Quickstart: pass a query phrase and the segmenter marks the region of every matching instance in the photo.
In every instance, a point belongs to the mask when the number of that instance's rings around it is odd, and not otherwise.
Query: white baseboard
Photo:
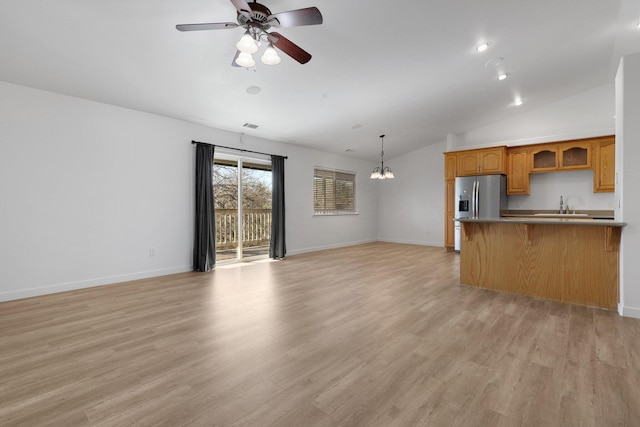
[[[287,255],[294,255],[299,254],[319,251],[338,248],[358,245],[361,244],[370,243],[378,241],[377,239],[369,239],[365,240],[349,242],[345,242],[337,244],[305,248],[292,250],[287,250]]]
[[[619,310],[619,314],[625,317],[640,319],[640,308],[630,307],[624,306],[620,306],[618,312]]]
[[[445,245],[441,242],[421,241],[423,240],[415,241],[411,240],[407,240],[389,239],[382,238],[377,241],[392,243],[405,244],[407,244],[424,246],[443,247]]]
[[[8,301],[50,294],[104,285],[124,282],[154,277],[193,271],[193,267],[189,265],[149,271],[104,277],[82,281],[70,282],[41,287],[37,287],[5,292],[0,292],[0,301]]]

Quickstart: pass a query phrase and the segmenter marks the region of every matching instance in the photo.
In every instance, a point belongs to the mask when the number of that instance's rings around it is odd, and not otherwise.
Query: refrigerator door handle
[[[478,218],[479,214],[479,201],[480,181],[476,179],[475,201],[475,217]]]
[[[478,182],[474,178],[473,187],[471,201],[471,217],[476,219],[477,215],[476,203],[477,197],[476,198],[477,193],[477,188]]]

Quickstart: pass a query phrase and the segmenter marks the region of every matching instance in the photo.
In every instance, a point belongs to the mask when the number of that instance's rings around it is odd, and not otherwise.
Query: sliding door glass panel
[[[216,245],[216,261],[235,260],[238,256],[237,252],[238,246],[238,209],[239,205],[238,200],[238,161],[221,161],[215,160],[213,170],[213,181],[215,201]]]
[[[214,162],[213,174],[216,216],[216,256],[218,261],[239,261],[268,256],[269,243],[271,228],[271,164],[261,164],[240,159],[236,160],[218,160]]]
[[[271,165],[261,165],[244,161],[242,171],[242,229],[242,257],[246,259],[258,256],[264,257],[268,256],[271,230],[271,218],[272,212],[271,199],[272,195],[271,180]]]

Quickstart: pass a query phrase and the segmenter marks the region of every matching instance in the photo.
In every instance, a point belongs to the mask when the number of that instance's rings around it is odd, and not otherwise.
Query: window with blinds
[[[357,213],[355,203],[355,191],[356,175],[352,172],[341,171],[319,168],[314,168],[314,213],[317,215],[328,215],[351,214]]]

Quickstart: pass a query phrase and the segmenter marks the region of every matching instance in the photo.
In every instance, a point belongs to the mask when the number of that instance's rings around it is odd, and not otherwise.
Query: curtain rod
[[[264,155],[270,156],[273,154],[266,153],[250,150],[231,147],[221,145],[213,144],[192,140],[192,144],[201,144],[214,145],[215,147],[219,147],[228,149],[235,150],[242,152],[246,152]],[[281,156],[285,159],[288,159],[288,156]]]

